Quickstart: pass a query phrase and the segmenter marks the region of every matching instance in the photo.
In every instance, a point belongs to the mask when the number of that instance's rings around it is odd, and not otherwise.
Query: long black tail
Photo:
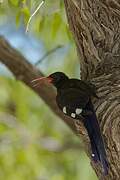
[[[108,163],[106,154],[103,141],[102,136],[101,134],[99,125],[97,119],[94,109],[93,105],[91,101],[92,100],[90,100],[83,111],[84,111],[83,115],[84,119],[84,125],[86,128],[90,139],[92,152],[92,157],[95,162],[101,161],[99,162],[101,162],[104,173],[106,176],[108,173]]]

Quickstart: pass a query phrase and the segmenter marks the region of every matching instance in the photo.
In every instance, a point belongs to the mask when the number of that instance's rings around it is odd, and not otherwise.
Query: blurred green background
[[[96,176],[90,165],[90,162],[83,149],[83,145],[80,139],[74,135],[68,127],[56,116],[51,111],[43,101],[31,90],[22,83],[16,80],[10,72],[1,64],[0,67],[0,143],[0,180],[27,180],[25,179],[34,180],[97,180]],[[25,33],[26,25],[30,16],[41,2],[40,0],[3,0],[0,4],[0,35],[2,35],[16,48],[33,64],[37,62],[49,51],[59,46],[62,46],[42,60],[37,67],[46,75],[55,71],[65,71],[69,76],[79,78],[80,71],[79,62],[76,53],[74,41],[70,32],[65,15],[64,4],[62,0],[46,0],[44,4],[39,11],[33,18],[30,24],[29,31],[27,34]]]

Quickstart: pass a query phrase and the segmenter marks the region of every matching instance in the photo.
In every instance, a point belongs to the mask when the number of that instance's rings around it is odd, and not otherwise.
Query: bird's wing
[[[58,105],[61,110],[65,107],[67,107],[71,113],[73,110],[73,112],[78,108],[82,108],[80,109],[84,108],[87,103],[89,99],[90,98],[86,95],[85,91],[82,91],[78,89],[74,88],[69,88],[65,89],[59,93],[57,95],[56,100]]]
[[[87,81],[84,81],[76,79],[70,79],[68,85],[69,87],[73,87],[85,92],[87,93],[85,94],[89,94],[87,95],[97,97],[96,93],[96,89],[95,85],[94,85],[91,83]]]

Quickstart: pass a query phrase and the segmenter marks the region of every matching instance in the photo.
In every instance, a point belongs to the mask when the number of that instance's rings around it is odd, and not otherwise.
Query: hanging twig
[[[26,34],[28,32],[30,23],[34,15],[36,15],[36,14],[41,7],[45,2],[45,0],[42,0],[42,1],[33,13],[30,17],[27,24],[26,29]]]
[[[63,45],[59,45],[54,48],[50,50],[44,55],[43,56],[42,58],[35,63],[35,67],[36,66],[40,63],[47,57],[51,54],[55,52],[59,49],[65,47]]]

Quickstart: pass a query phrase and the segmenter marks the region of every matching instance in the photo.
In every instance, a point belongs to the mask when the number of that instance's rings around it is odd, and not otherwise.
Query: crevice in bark
[[[120,32],[120,1],[116,0],[64,0],[69,26],[76,44],[81,66],[80,65],[81,78],[85,80],[90,80],[96,85],[99,98],[98,100],[93,100],[96,110],[97,115],[105,141],[107,152],[108,159],[110,164],[110,168],[109,175],[105,177],[102,176],[100,169],[93,166],[99,179],[112,180],[117,179],[115,180],[120,180],[120,129],[120,87]]]

